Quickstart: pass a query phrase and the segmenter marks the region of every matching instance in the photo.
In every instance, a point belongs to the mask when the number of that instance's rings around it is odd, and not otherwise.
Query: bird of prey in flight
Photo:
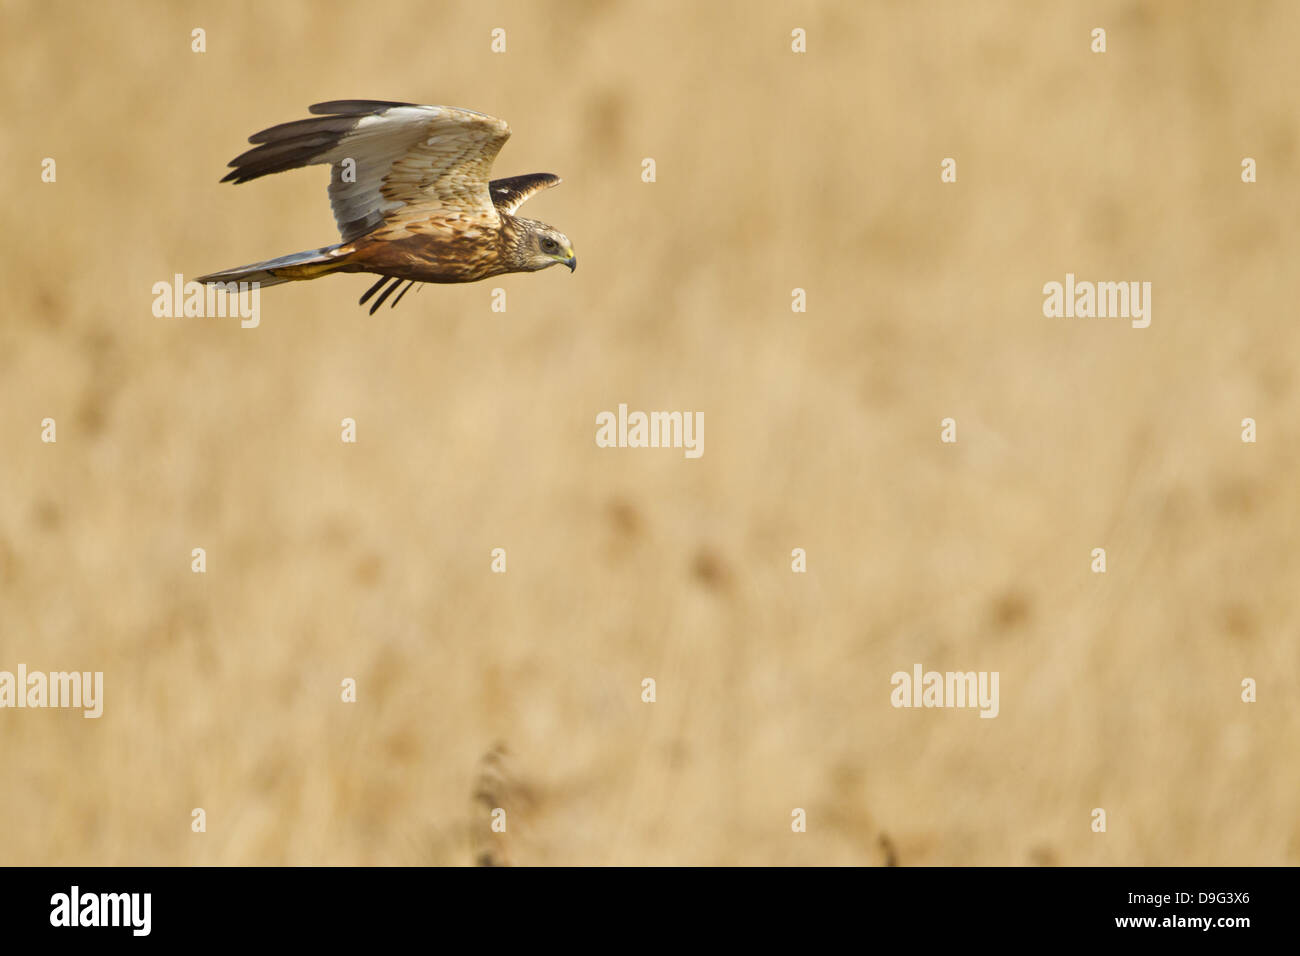
[[[329,196],[342,243],[201,276],[199,283],[256,282],[266,286],[341,272],[377,273],[381,278],[360,298],[361,305],[382,289],[371,308],[371,314],[401,285],[406,284],[392,306],[417,282],[448,283],[470,282],[506,273],[536,271],[558,264],[577,268],[570,239],[546,223],[515,215],[529,196],[561,182],[560,177],[543,172],[489,181],[492,162],[511,133],[505,121],[467,109],[369,100],[339,100],[310,106],[312,117],[271,127],[248,138],[256,146],[229,162],[232,169],[222,180],[240,183],[273,173],[316,164],[331,165]]]

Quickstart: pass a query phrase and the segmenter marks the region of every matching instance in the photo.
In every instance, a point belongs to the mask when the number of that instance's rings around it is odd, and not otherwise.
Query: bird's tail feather
[[[201,283],[255,282],[264,287],[291,281],[313,279],[342,268],[347,262],[348,254],[339,254],[340,244],[292,254],[269,260],[224,270],[199,277],[197,281]]]

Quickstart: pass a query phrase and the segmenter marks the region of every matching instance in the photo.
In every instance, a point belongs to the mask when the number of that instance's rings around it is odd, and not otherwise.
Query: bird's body
[[[536,271],[560,263],[574,270],[576,262],[569,239],[544,223],[514,215],[521,204],[534,193],[559,183],[559,176],[542,173],[489,181],[490,166],[510,133],[505,122],[470,110],[377,101],[351,100],[317,104],[309,110],[320,117],[282,124],[249,137],[256,146],[230,162],[233,168],[223,181],[243,182],[276,172],[316,164],[331,165],[330,198],[342,243],[202,276],[200,283],[258,282],[262,285],[315,278],[337,272],[368,272],[382,277],[362,299],[362,303],[386,284],[371,313],[402,283],[466,283],[511,272]]]

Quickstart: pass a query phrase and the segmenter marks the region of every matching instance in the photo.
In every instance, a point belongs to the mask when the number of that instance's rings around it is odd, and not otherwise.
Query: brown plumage
[[[273,173],[315,164],[331,165],[330,199],[342,243],[206,275],[197,281],[217,283],[257,282],[265,286],[338,272],[375,272],[381,277],[361,299],[362,305],[383,287],[371,310],[371,314],[401,285],[407,285],[393,301],[394,307],[415,282],[450,283],[469,282],[506,273],[536,271],[560,263],[574,270],[577,261],[568,238],[547,224],[514,214],[527,198],[562,181],[546,172],[490,181],[490,166],[511,132],[504,121],[471,110],[381,101],[347,100],[316,104],[308,110],[316,117],[274,126],[249,137],[255,146],[230,162],[232,169],[222,181],[241,183]]]

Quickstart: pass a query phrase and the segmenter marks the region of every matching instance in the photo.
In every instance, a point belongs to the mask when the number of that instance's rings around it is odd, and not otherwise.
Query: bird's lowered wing
[[[256,146],[230,162],[232,169],[222,181],[243,182],[276,172],[316,164],[332,165],[329,195],[336,222],[345,243],[366,234],[387,222],[400,233],[403,222],[436,217],[495,230],[501,223],[488,187],[491,164],[511,133],[505,121],[472,110],[369,100],[343,100],[316,104],[308,110],[317,117],[274,126],[249,137]]]
[[[544,189],[558,185],[561,181],[561,177],[548,173],[536,173],[495,180],[490,183],[490,191],[492,200],[500,212],[514,214],[528,198]]]

